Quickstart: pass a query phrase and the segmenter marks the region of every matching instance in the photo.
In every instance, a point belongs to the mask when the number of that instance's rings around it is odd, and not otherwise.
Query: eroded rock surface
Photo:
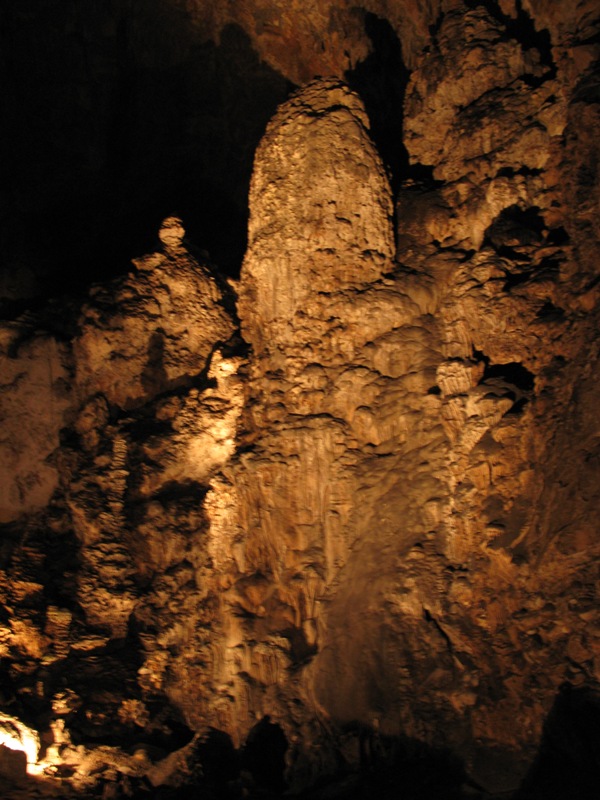
[[[78,308],[76,329],[47,312],[15,313],[2,324],[2,438],[0,622],[7,730],[41,729],[41,769],[66,779],[74,792],[94,791],[102,775],[107,797],[201,785],[207,791],[298,790],[335,771],[384,766],[392,783],[361,788],[391,797],[398,766],[450,752],[448,796],[466,779],[480,794],[516,791],[541,743],[548,749],[524,784],[522,797],[538,797],[548,758],[578,764],[556,730],[568,730],[585,751],[585,716],[596,720],[600,662],[598,601],[598,281],[597,9],[583,1],[558,14],[551,3],[375,4],[348,15],[335,4],[323,15],[302,6],[297,48],[289,49],[298,4],[240,4],[218,10],[188,2],[184,11],[204,33],[242,24],[264,58],[298,83],[326,70],[336,77],[312,79],[278,108],[256,150],[249,202],[248,245],[239,281],[227,281],[188,243],[181,219],[169,216],[159,230],[160,251],[136,260],[130,275],[94,286]],[[395,197],[362,100],[340,77],[382,46],[364,39],[365,14],[404,44],[409,67],[402,125],[407,175],[394,174]],[[270,774],[260,758],[275,747],[280,765]],[[574,791],[589,784],[582,764],[573,771]],[[313,59],[315,37],[327,27],[329,42]],[[226,764],[217,778],[207,764]]]
[[[70,366],[66,348],[45,332],[30,329],[25,319],[6,327],[2,331],[0,422],[3,431],[0,441],[1,484],[0,493],[0,523],[7,523],[30,511],[45,508],[58,484],[58,473],[50,458],[60,444],[59,435],[67,420],[67,411],[71,405]]]

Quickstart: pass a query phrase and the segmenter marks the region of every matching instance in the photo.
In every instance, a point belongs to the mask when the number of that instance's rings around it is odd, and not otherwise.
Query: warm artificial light
[[[28,774],[38,774],[40,770],[37,763],[40,744],[38,733],[16,718],[4,714],[0,714],[0,745],[4,746],[12,750],[24,752],[27,760],[27,770]]]

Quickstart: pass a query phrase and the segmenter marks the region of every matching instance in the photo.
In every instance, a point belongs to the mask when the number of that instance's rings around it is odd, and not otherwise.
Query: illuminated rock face
[[[257,604],[247,610],[258,617],[255,626],[279,645],[284,660],[297,666],[299,691],[340,722],[360,721],[367,724],[381,712],[365,696],[382,677],[378,660],[366,657],[388,620],[380,604],[395,582],[399,559],[439,521],[442,429],[439,397],[427,391],[434,385],[440,338],[431,315],[436,302],[426,280],[416,279],[393,262],[390,189],[366,130],[367,121],[357,97],[333,81],[312,84],[283,107],[271,124],[257,153],[251,196],[249,247],[241,276],[239,305],[243,336],[253,345],[249,387],[253,446],[235,479],[244,515],[246,573],[262,576]],[[410,487],[419,487],[417,505]],[[298,187],[313,186],[308,197]]]
[[[256,151],[249,200],[248,244],[239,281],[226,281],[188,246],[181,220],[170,216],[159,231],[161,252],[136,260],[131,275],[93,287],[72,328],[48,316],[18,318],[2,326],[2,522],[6,524],[6,563],[2,562],[0,644],[18,703],[52,713],[72,764],[78,760],[68,741],[157,741],[177,713],[191,732],[214,726],[240,744],[266,714],[287,736],[288,781],[299,788],[340,759],[359,760],[361,746],[349,744],[352,729],[371,745],[402,736],[456,753],[479,784],[496,792],[516,787],[538,746],[544,721],[562,683],[594,689],[600,679],[597,533],[600,514],[597,413],[598,319],[597,98],[593,91],[592,7],[558,17],[542,3],[501,4],[448,3],[424,46],[428,20],[409,14],[415,4],[397,4],[386,23],[402,38],[412,70],[404,102],[403,138],[412,170],[393,197],[363,102],[339,77],[313,80],[279,106]],[[312,63],[311,34],[286,53],[287,11],[277,37],[266,8],[256,3],[252,31],[244,5],[219,22],[200,3],[190,3],[196,25],[243,22],[259,53],[295,80],[327,64],[338,75],[364,57],[356,16],[339,18],[336,45]],[[319,31],[319,16],[306,16],[307,31]],[[150,773],[159,784],[169,765]]]
[[[82,569],[78,576],[78,599],[89,623],[108,627],[113,638],[123,638],[135,607],[140,614],[139,582],[172,568],[175,573],[185,560],[188,549],[195,554],[181,578],[170,577],[176,583],[193,579],[203,547],[185,540],[200,534],[202,513],[198,506],[185,521],[154,499],[168,493],[198,493],[210,475],[226,463],[233,453],[239,400],[235,392],[223,390],[236,366],[220,353],[235,332],[231,308],[212,274],[186,252],[173,219],[168,219],[159,233],[166,252],[138,260],[137,273],[106,289],[98,288],[82,311],[80,335],[74,340],[75,386],[82,407],[74,425],[84,452],[77,453],[67,499],[77,538],[81,544]],[[135,433],[137,426],[147,427],[142,438]],[[176,586],[171,586],[170,603],[175,602]],[[131,502],[136,505],[135,522],[131,517]],[[148,535],[149,524],[155,533]]]
[[[286,665],[295,664],[294,695],[339,724],[361,723],[393,736],[403,733],[439,745],[452,745],[489,785],[509,785],[531,757],[540,736],[545,709],[564,680],[585,681],[596,672],[588,602],[568,604],[581,580],[593,596],[595,564],[568,565],[594,545],[578,525],[574,540],[567,536],[566,509],[552,523],[546,505],[560,479],[569,494],[581,491],[552,458],[550,443],[562,435],[558,397],[550,410],[548,396],[564,396],[565,368],[577,382],[590,369],[581,347],[596,323],[589,317],[575,323],[559,304],[559,263],[569,263],[570,249],[549,205],[557,192],[540,167],[515,174],[477,151],[467,178],[454,162],[456,180],[435,189],[412,185],[400,193],[397,225],[399,248],[395,262],[384,235],[389,222],[382,201],[387,192],[369,145],[360,146],[361,117],[351,113],[355,100],[335,83],[320,82],[300,93],[274,119],[257,153],[252,189],[249,247],[241,279],[239,305],[243,336],[253,347],[250,374],[249,450],[230,478],[242,510],[238,538],[243,567],[231,598],[247,616],[234,653],[253,641],[251,657],[233,663],[265,690],[253,711],[274,713],[291,734]],[[488,41],[492,24],[480,11],[460,20]],[[513,51],[498,39],[496,90]],[[336,140],[341,130],[355,148],[332,167],[331,156],[345,150]],[[556,661],[557,647],[579,651],[579,661]],[[560,301],[576,310],[582,301],[575,286]],[[293,190],[299,184],[314,186],[310,204]],[[426,64],[409,89],[414,95],[427,80]],[[380,234],[373,244],[365,237],[366,218]],[[576,449],[585,453],[591,428],[586,425]],[[596,515],[597,493],[584,512],[590,522]],[[369,181],[360,182],[358,164],[367,164]],[[405,123],[410,136],[419,118],[408,115]],[[350,218],[353,235],[345,238],[344,220]],[[465,203],[452,205],[460,191]],[[552,585],[552,601],[543,588]]]

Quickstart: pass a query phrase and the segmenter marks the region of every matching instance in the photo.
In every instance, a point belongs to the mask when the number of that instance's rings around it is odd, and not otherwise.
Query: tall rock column
[[[292,736],[311,736],[303,725],[320,716],[340,723],[371,717],[371,684],[379,674],[379,644],[384,596],[395,584],[397,563],[416,541],[434,536],[441,519],[440,481],[430,464],[442,465],[444,434],[437,412],[439,400],[432,388],[438,359],[433,311],[436,300],[428,278],[404,272],[394,261],[391,195],[386,174],[368,132],[368,121],[359,98],[338,80],[317,80],[291,98],[271,122],[256,155],[250,198],[249,245],[240,281],[239,310],[243,336],[252,348],[245,423],[245,451],[231,468],[230,484],[236,487],[238,509],[235,578],[227,593],[232,628],[226,653],[241,708],[238,719],[264,713],[274,715]],[[386,673],[380,690],[385,694],[396,677]]]

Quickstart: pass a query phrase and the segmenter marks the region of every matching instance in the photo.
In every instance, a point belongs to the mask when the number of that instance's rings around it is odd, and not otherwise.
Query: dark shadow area
[[[512,386],[520,392],[531,392],[535,386],[535,375],[519,362],[495,363],[491,363],[489,357],[481,351],[473,347],[473,360],[484,363],[484,372],[479,383],[493,385],[494,381],[503,383]]]
[[[158,225],[165,216],[176,212],[183,218],[189,240],[209,253],[220,269],[233,276],[238,273],[246,242],[247,194],[255,149],[278,104],[287,98],[293,85],[259,59],[243,29],[231,25],[220,32],[220,42],[200,40],[201,34],[175,6],[162,0],[116,4],[82,4],[75,0],[42,3],[29,0],[4,6],[0,12],[0,59],[7,89],[2,96],[3,138],[0,155],[3,177],[0,204],[0,241],[6,270],[33,274],[39,294],[51,294],[129,271],[131,258],[156,249]],[[10,281],[0,275],[0,291]]]
[[[240,771],[240,760],[239,753],[235,748],[230,736],[224,732],[214,728],[209,727],[199,735],[194,745],[194,751],[191,758],[193,764],[192,771],[192,781],[203,791],[197,795],[219,798],[231,798],[236,796],[239,785]]]
[[[478,385],[489,387],[490,393],[511,398],[513,404],[506,414],[519,414],[528,402],[535,387],[535,375],[519,362],[491,363],[489,357],[482,352],[474,348],[473,353],[474,360],[484,363],[484,371]]]
[[[566,683],[561,689],[547,718],[537,759],[513,800],[595,800],[600,796],[600,692],[587,687],[576,688]]]
[[[529,282],[545,280],[556,281],[560,274],[560,267],[563,256],[557,248],[556,255],[546,255],[539,259],[538,250],[543,246],[554,246],[558,248],[569,242],[568,234],[560,227],[548,230],[544,219],[537,205],[524,209],[514,205],[503,210],[494,220],[485,232],[483,245],[491,248],[502,258],[511,263],[506,265],[506,279],[502,289],[508,293],[515,288]]]
[[[541,308],[537,311],[536,316],[539,319],[545,322],[562,322],[565,318],[565,312],[563,308],[557,306],[550,301],[546,301]]]
[[[405,737],[384,736],[371,727],[358,723],[346,727],[346,750],[354,739],[358,756],[358,766],[341,766],[338,773],[322,779],[312,788],[298,796],[305,800],[400,800],[461,800],[483,798],[482,790],[470,781],[460,760],[449,751],[430,747],[416,740]]]
[[[358,93],[363,101],[371,123],[371,135],[383,160],[390,172],[392,188],[395,194],[400,184],[409,174],[408,154],[403,143],[403,107],[406,88],[410,73],[404,63],[400,41],[388,20],[379,17],[368,11],[365,15],[365,30],[372,43],[372,50],[368,57],[353,70],[346,73],[346,79],[351,88]]]
[[[285,766],[285,754],[288,748],[288,742],[280,726],[270,721],[268,714],[250,730],[241,755],[241,765],[243,770],[250,774],[257,788],[275,793],[280,793],[285,789],[286,783],[284,778]]]
[[[524,392],[529,392],[533,390],[535,381],[534,376],[528,369],[518,362],[509,362],[500,364],[487,364],[485,368],[481,383],[493,385],[494,380],[501,381],[508,385],[513,385],[517,391]]]
[[[141,382],[144,389],[149,396],[153,397],[161,392],[168,382],[168,376],[164,364],[164,342],[165,334],[163,328],[158,328],[151,335],[147,350],[147,361],[141,376]]]
[[[484,243],[492,247],[500,254],[509,257],[517,255],[515,248],[526,246],[536,246],[542,244],[545,227],[545,222],[538,207],[532,207],[522,210],[517,204],[504,209],[494,220],[485,232]]]
[[[289,789],[284,779],[285,761],[288,743],[281,727],[265,716],[250,732],[243,749],[236,750],[228,734],[210,726],[198,733],[182,757],[178,779],[171,784],[153,785],[147,777],[136,778],[111,769],[99,775],[92,794],[84,793],[85,797],[150,799],[155,800],[243,800],[294,797],[300,800],[471,800],[596,800],[600,777],[600,696],[596,690],[566,686],[562,688],[545,724],[539,754],[518,791],[486,789],[471,778],[460,758],[447,749],[432,747],[409,737],[383,735],[375,728],[357,722],[338,732],[339,753],[329,760],[329,770],[320,777],[314,775],[311,787],[299,792]],[[160,730],[171,729],[168,739],[144,736],[134,745],[120,744],[129,753],[142,753],[155,763],[167,754],[190,743],[193,732],[163,714]],[[23,755],[8,753],[4,763],[0,760],[0,788],[33,790],[43,783],[24,775]],[[64,797],[79,796],[68,783],[69,767],[65,765],[62,773]]]

